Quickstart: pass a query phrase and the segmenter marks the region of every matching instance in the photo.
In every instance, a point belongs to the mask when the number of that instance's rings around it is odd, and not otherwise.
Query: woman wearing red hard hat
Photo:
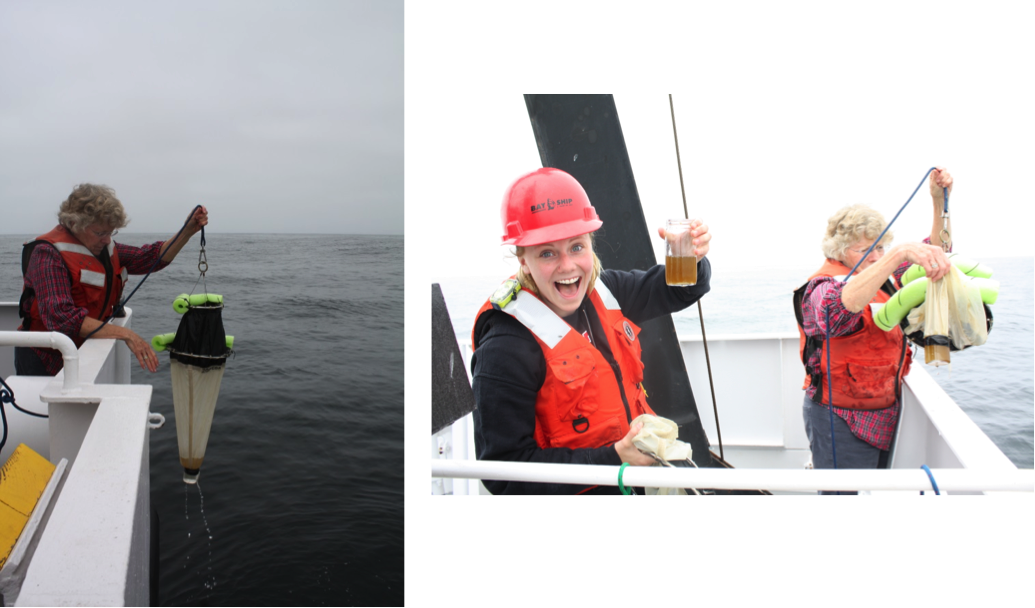
[[[504,245],[514,245],[520,267],[516,277],[506,281],[478,312],[472,333],[475,440],[478,459],[489,460],[609,465],[652,465],[654,459],[638,451],[631,442],[641,426],[629,427],[638,414],[653,414],[642,386],[643,372],[638,324],[688,307],[709,291],[710,265],[705,258],[711,238],[707,226],[696,220],[681,238],[698,257],[696,286],[668,287],[663,264],[645,271],[602,270],[593,249],[592,233],[603,225],[582,187],[572,176],[558,169],[544,168],[518,178],[505,193],[501,213]],[[590,486],[489,480],[483,483],[493,494],[522,494],[619,493],[617,486]]]

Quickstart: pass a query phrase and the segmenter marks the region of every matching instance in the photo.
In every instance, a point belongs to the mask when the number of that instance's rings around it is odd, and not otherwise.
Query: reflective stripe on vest
[[[532,332],[538,339],[552,349],[557,345],[572,328],[543,302],[534,296],[530,297],[514,297],[502,310],[516,319]]]
[[[103,288],[105,284],[105,274],[101,272],[97,272],[85,269],[80,270],[80,278],[81,282]]]
[[[76,244],[64,242],[53,242],[52,245],[60,252],[65,252],[76,253],[88,256],[93,256],[93,253],[86,247],[80,244]]]

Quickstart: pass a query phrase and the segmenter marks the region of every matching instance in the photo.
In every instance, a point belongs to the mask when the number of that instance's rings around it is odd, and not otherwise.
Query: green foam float
[[[874,313],[873,318],[876,325],[886,332],[898,326],[900,321],[914,308],[925,301],[928,278],[922,277],[907,284],[878,309]]]
[[[160,352],[165,351],[170,344],[174,341],[176,333],[170,333],[155,335],[152,339],[151,344],[156,352]],[[225,342],[228,349],[233,349],[234,341],[234,336],[230,335],[225,335]]]
[[[916,277],[902,288],[883,305],[875,309],[873,317],[876,324],[884,331],[889,331],[898,325],[909,313],[912,309],[925,302],[928,279],[923,277]],[[979,289],[982,301],[985,305],[993,305],[997,299],[999,288],[999,282],[990,278],[974,277],[967,276],[963,283],[970,289]]]
[[[989,279],[992,275],[992,269],[986,265],[962,257],[955,253],[949,253],[948,256],[951,263],[967,276],[985,279]],[[914,264],[906,271],[901,280],[902,284],[906,285],[918,278],[926,276],[926,272],[922,266]]]
[[[172,343],[175,337],[175,333],[168,333],[156,335],[152,338],[151,345],[157,353],[166,350],[167,346]]]
[[[173,308],[179,314],[183,314],[192,306],[202,306],[208,304],[223,304],[223,296],[216,294],[195,294],[191,295],[185,294],[181,294],[173,300]]]

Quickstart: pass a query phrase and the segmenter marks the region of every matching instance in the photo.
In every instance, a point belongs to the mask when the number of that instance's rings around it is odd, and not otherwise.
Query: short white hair
[[[827,258],[845,262],[845,256],[848,249],[864,239],[869,244],[873,242],[886,227],[886,223],[882,215],[877,211],[865,205],[858,204],[842,208],[830,217],[822,242],[822,251]],[[886,246],[892,242],[894,234],[889,230],[881,240],[881,244]]]

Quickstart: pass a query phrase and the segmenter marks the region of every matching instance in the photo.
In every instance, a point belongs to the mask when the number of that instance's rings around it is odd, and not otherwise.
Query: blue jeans
[[[852,434],[845,420],[834,413],[833,418],[833,442],[831,438],[831,413],[828,407],[817,404],[805,395],[803,406],[803,414],[806,433],[810,444],[814,469],[833,469],[835,450],[838,469],[866,469],[887,468],[888,452],[873,446]],[[858,492],[840,492],[840,494],[855,494]],[[820,494],[832,494],[837,493],[824,491]]]

